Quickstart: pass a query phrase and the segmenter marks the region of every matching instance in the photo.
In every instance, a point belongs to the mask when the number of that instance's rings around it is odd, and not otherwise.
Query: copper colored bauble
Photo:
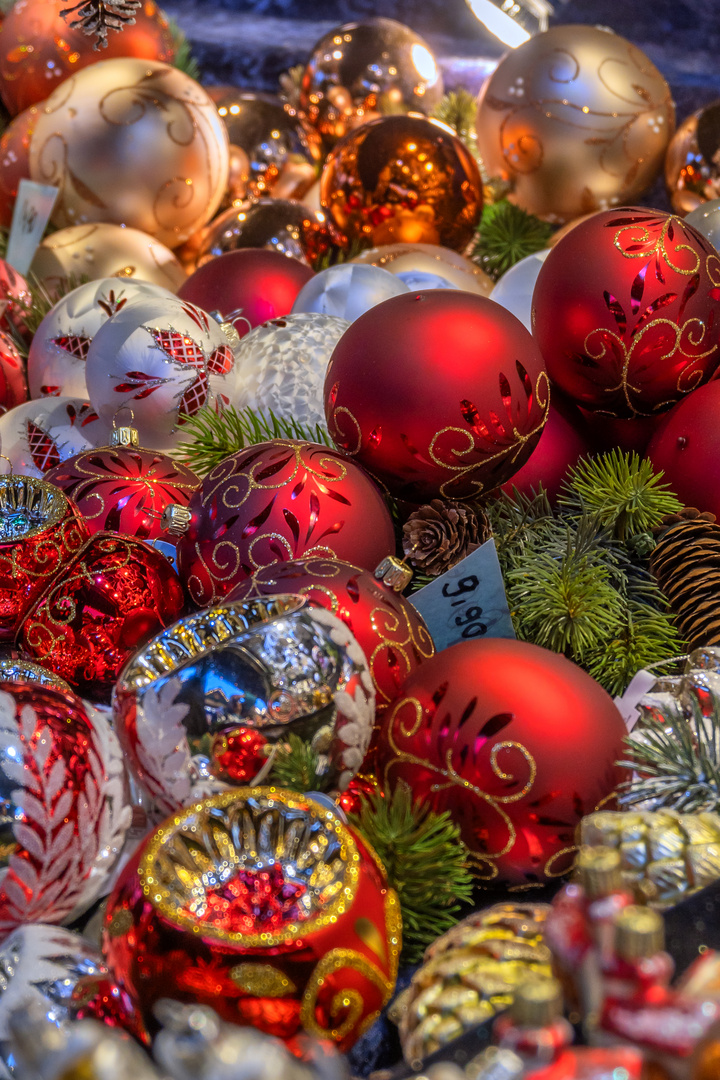
[[[4,872],[0,886],[0,933],[4,936],[20,923],[61,922],[92,902],[121,850],[131,817],[118,742],[106,719],[71,693],[36,684],[2,683],[0,687],[0,788],[2,799],[0,858]]]
[[[409,783],[416,798],[437,811],[449,810],[471,852],[471,862],[479,878],[487,883],[533,886],[569,871],[574,856],[574,831],[581,818],[609,796],[621,777],[615,763],[623,755],[624,721],[609,695],[584,671],[560,655],[525,642],[486,638],[453,645],[420,666],[409,678],[397,701],[385,717],[378,750],[378,777],[392,789],[401,779]]]
[[[458,289],[489,297],[494,285],[492,279],[470,259],[448,248],[435,244],[420,244],[398,243],[369,249],[354,257],[351,262],[378,266],[396,275],[429,274],[444,278]]]
[[[300,112],[310,125],[320,133],[327,147],[331,147],[349,131],[379,116],[413,111],[429,115],[439,104],[443,95],[443,83],[440,71],[426,42],[407,26],[392,19],[377,17],[342,25],[326,33],[314,47],[302,78],[300,90]]]
[[[289,258],[276,251],[261,249],[243,249],[224,254],[196,270],[177,291],[180,297],[208,311],[218,310],[226,317],[233,316],[235,327],[241,337],[255,326],[290,313],[295,299],[303,286],[314,274],[310,267],[293,258]]]
[[[575,227],[547,256],[540,271],[533,296],[533,331],[553,383],[577,404],[613,417],[630,417],[661,412],[711,377],[720,361],[720,255],[702,235],[678,218],[661,211],[627,207],[598,214]]]
[[[665,472],[663,479],[684,505],[714,513],[720,520],[720,426],[717,421],[720,405],[720,382],[713,381],[696,391],[674,407],[663,419],[649,442],[647,453],[656,469]]]
[[[41,478],[51,468],[78,451],[107,441],[108,431],[89,402],[78,398],[52,396],[29,401],[15,407],[0,417],[0,444],[3,453],[10,461],[15,472],[28,476]]]
[[[40,111],[38,107],[32,106],[21,113],[7,126],[0,139],[0,225],[8,229],[11,225],[15,201],[20,181],[30,178],[29,153],[30,142]]]
[[[51,295],[62,295],[86,279],[90,281],[111,277],[140,280],[158,285],[174,293],[186,279],[186,273],[171,250],[152,237],[136,229],[102,223],[76,226],[58,230],[45,238],[39,247],[31,265],[31,272]]]
[[[0,641],[9,642],[13,640],[23,618],[56,575],[64,571],[74,555],[86,541],[89,531],[76,505],[57,488],[43,481],[26,476],[11,475],[0,478]]]
[[[107,699],[119,672],[132,654],[159,631],[177,620],[183,608],[184,598],[180,581],[167,558],[148,545],[129,537],[106,533],[95,533],[50,585],[26,617],[18,635],[19,645],[26,655],[54,672],[92,701]]]
[[[476,161],[461,141],[444,125],[415,114],[408,116],[387,116],[363,125],[343,139],[329,155],[321,179],[321,205],[328,214],[339,241],[346,246],[360,242],[377,246],[401,242],[439,244],[462,252],[474,235],[482,210],[482,185]]]
[[[526,210],[550,221],[560,222],[634,200],[649,187],[662,166],[665,151],[674,129],[675,109],[667,82],[644,53],[625,39],[604,28],[587,25],[558,25],[506,53],[481,90],[476,124],[478,149],[488,174],[511,183],[510,199]]]
[[[363,471],[343,454],[314,443],[279,439],[246,448],[230,456],[212,469],[190,501],[191,516],[188,529],[178,542],[178,565],[193,602],[200,608],[221,599],[238,583],[270,563],[313,557],[342,559],[369,570],[396,550],[392,522],[382,495]]]
[[[480,495],[504,483],[524,464],[538,441],[547,414],[549,390],[542,359],[531,335],[513,315],[487,298],[453,290],[437,290],[394,297],[371,309],[354,322],[340,340],[331,358],[325,382],[325,408],[330,434],[336,444],[389,487],[394,496],[412,502],[424,502],[436,497],[463,498]]]
[[[515,489],[528,496],[543,488],[554,506],[570,468],[576,465],[579,458],[590,453],[593,448],[586,429],[587,425],[580,410],[554,393],[551,400],[546,422],[537,445],[526,462],[501,488],[511,496]]]
[[[97,52],[93,36],[70,27],[73,16],[67,19],[62,16],[62,7],[53,0],[18,0],[5,15],[0,32],[0,91],[4,103],[12,115],[45,99],[62,82],[79,70],[102,59],[132,56],[171,63],[174,56],[173,38],[167,19],[153,0],[145,0],[133,13],[134,25],[124,26],[121,32],[108,32],[107,47]]]
[[[78,72],[48,97],[30,143],[31,179],[61,189],[51,219],[59,227],[95,222],[112,222],[141,230],[171,247],[178,246],[211,218],[221,204],[228,178],[228,148],[226,132],[214,104],[200,85],[179,69],[155,61],[125,58],[100,61]]]
[[[291,105],[270,94],[243,91],[230,86],[207,87],[207,92],[215,103],[227,130],[230,145],[231,169],[229,192],[232,199],[261,196],[272,192],[277,198],[301,198],[317,178],[322,163],[323,155],[319,137],[315,131],[304,126]]]
[[[665,178],[672,207],[679,214],[684,215],[694,210],[704,202],[720,198],[720,99],[704,106],[686,118],[679,126],[669,145],[665,161]]]
[[[311,558],[279,563],[261,568],[248,580],[235,587],[228,596],[228,601],[290,593],[306,596],[311,603],[328,609],[341,619],[352,632],[367,658],[377,693],[376,712],[381,715],[397,696],[406,678],[421,663],[434,654],[434,644],[422,617],[406,599],[368,571],[339,560],[319,558]]]
[[[152,1010],[158,999],[170,997],[213,1007],[225,1021],[251,1026],[290,1041],[302,1033],[335,1043],[340,1050],[349,1049],[390,998],[395,983],[401,935],[398,901],[377,859],[361,838],[334,813],[301,795],[273,788],[240,788],[194,804],[166,821],[141,846],[122,873],[107,905],[103,948],[108,965],[151,1031],[158,1027]]]
[[[0,330],[0,408],[7,410],[28,400],[28,391],[25,370],[25,365],[12,338]]]
[[[325,216],[322,212],[310,210],[298,201],[272,197],[230,208],[214,220],[206,229],[197,259],[198,266],[224,253],[242,248],[265,248],[310,263],[328,251],[331,240]]]

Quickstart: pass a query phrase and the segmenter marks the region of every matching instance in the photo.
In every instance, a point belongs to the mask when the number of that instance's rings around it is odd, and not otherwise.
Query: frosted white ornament
[[[28,379],[31,397],[54,396],[87,396],[85,365],[89,347],[96,333],[104,323],[135,299],[148,296],[173,297],[172,292],[157,285],[134,279],[120,279],[111,277],[85,283],[64,296],[45,316],[33,338],[28,355]]]
[[[64,396],[39,398],[17,406],[0,417],[0,452],[11,460],[14,473],[36,477],[41,477],[51,468],[82,450],[108,443],[110,428],[99,419],[95,410],[86,399]]]
[[[437,289],[457,289],[460,287],[440,275],[424,271],[415,270],[399,271],[395,276],[404,283],[410,291],[421,291]]]
[[[684,220],[699,232],[716,248],[720,250],[720,199],[713,199],[700,204],[697,208],[686,215]]]
[[[292,313],[311,312],[335,316],[352,322],[371,308],[389,298],[406,293],[410,290],[398,277],[378,267],[347,263],[331,267],[314,275],[301,290],[293,304]]]
[[[490,298],[504,307],[513,314],[532,332],[532,297],[539,272],[550,251],[548,249],[533,254],[522,259],[509,269],[497,282],[491,294]]]
[[[272,410],[277,416],[312,425],[325,424],[323,389],[327,367],[334,348],[350,323],[334,316],[312,313],[297,313],[271,320],[255,328],[242,339],[235,350],[239,385],[236,406],[261,411]]]

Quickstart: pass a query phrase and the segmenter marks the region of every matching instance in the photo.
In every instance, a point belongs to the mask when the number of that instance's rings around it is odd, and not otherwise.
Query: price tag
[[[412,595],[409,600],[425,619],[436,647],[440,651],[460,641],[482,637],[516,638],[505,594],[504,585],[494,542],[491,538],[451,569]]]
[[[7,247],[6,260],[20,275],[26,275],[41,241],[58,195],[58,188],[22,179],[20,183],[14,209],[11,228]]]
[[[632,731],[639,717],[638,705],[655,684],[659,676],[645,669],[641,669],[632,679],[622,696],[615,696],[614,701],[624,719],[628,732]]]

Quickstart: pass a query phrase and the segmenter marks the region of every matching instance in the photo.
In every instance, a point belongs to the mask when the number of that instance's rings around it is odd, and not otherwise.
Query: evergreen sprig
[[[281,787],[301,793],[312,791],[322,791],[327,785],[319,772],[320,762],[319,756],[310,744],[297,735],[289,734],[286,745],[277,745],[268,781]]]
[[[409,963],[420,961],[427,945],[457,922],[461,904],[472,900],[472,876],[467,864],[467,850],[460,839],[460,830],[447,813],[439,814],[414,802],[410,787],[402,781],[391,794],[379,792],[364,796],[360,813],[350,821],[363,835],[377,853],[387,872],[389,881],[398,893],[401,907],[403,930],[402,960]]]
[[[505,198],[484,207],[472,256],[473,260],[485,270],[493,280],[498,280],[505,272],[522,259],[547,247],[553,230],[549,224],[511,203]]]
[[[457,135],[475,158],[479,158],[475,127],[477,108],[477,98],[466,90],[462,89],[446,93],[439,104],[431,115],[454,130]]]
[[[172,65],[198,82],[201,75],[200,67],[192,52],[190,44],[184,32],[174,18],[168,18],[169,29],[173,44],[174,59]]]
[[[200,475],[204,475],[228,456],[248,446],[278,438],[287,438],[314,442],[329,446],[333,445],[326,429],[318,424],[314,425],[304,424],[296,420],[277,416],[271,409],[266,413],[247,408],[241,411],[229,406],[219,414],[207,406],[188,419],[183,429],[186,437],[177,448],[176,457],[186,463]]]
[[[664,610],[630,600],[627,606],[624,623],[615,628],[607,640],[596,645],[586,656],[584,662],[587,671],[613,695],[621,695],[638,670],[649,667],[680,653],[684,646],[672,620]]]

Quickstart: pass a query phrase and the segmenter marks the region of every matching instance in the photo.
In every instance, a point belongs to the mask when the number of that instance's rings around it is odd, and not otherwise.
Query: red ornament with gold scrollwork
[[[16,346],[9,335],[0,330],[0,409],[4,412],[28,400],[28,390],[24,364]]]
[[[422,503],[438,496],[461,499],[481,495],[504,483],[523,465],[538,442],[547,414],[549,395],[547,375],[534,339],[516,317],[490,299],[456,290],[437,290],[394,297],[372,308],[354,322],[340,339],[330,360],[325,383],[325,410],[330,434],[336,444],[385,484],[396,498]]]
[[[199,608],[222,599],[235,585],[269,564],[306,557],[341,558],[370,570],[395,549],[394,531],[388,509],[377,487],[353,461],[332,449],[314,443],[277,439],[240,450],[217,465],[206,477],[188,505],[191,515],[188,529],[178,542],[178,567],[192,599]]]
[[[110,970],[151,1031],[158,1027],[152,1012],[155,1002],[169,994],[211,1006],[228,1022],[255,1026],[292,1044],[303,1031],[347,1050],[371,1024],[391,995],[395,983],[401,939],[399,904],[380,864],[358,834],[322,805],[289,791],[264,787],[236,789],[194,804],[164,822],[143,844],[122,873],[107,905],[103,948]]]
[[[552,249],[541,269],[533,296],[533,332],[541,350],[552,382],[582,407],[616,417],[648,416],[662,412],[712,376],[720,362],[720,254],[697,230],[674,215],[642,207],[626,207],[595,214],[575,227]]]
[[[626,725],[609,695],[591,677],[564,657],[529,643],[498,639],[456,643],[419,667],[407,681],[402,693],[384,719],[378,750],[378,778],[390,790],[401,780],[408,782],[417,800],[439,812],[449,811],[471,853],[471,863],[482,882],[532,887],[569,871],[573,861],[575,829],[581,818],[609,797],[620,777],[615,763],[622,755]]]

